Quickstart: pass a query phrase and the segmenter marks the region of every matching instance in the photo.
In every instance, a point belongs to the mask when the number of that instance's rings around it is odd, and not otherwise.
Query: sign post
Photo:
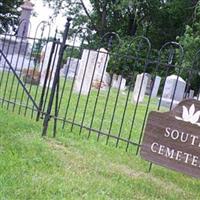
[[[146,160],[150,161],[154,163],[174,170],[182,172],[193,177],[200,178],[200,101],[194,100],[184,100],[173,110],[167,113],[151,112],[148,119],[142,144],[141,151],[141,156]]]

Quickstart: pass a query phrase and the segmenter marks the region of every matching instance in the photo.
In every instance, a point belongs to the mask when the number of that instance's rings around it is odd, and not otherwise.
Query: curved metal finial
[[[41,36],[43,34],[45,27],[48,27],[48,37],[50,35],[51,31],[51,26],[48,21],[42,21],[37,25],[36,30],[34,36],[36,38],[39,31],[39,29],[42,25],[42,31]]]
[[[121,40],[118,34],[114,32],[109,32],[105,34],[104,34],[101,40],[101,42],[105,41],[106,37],[108,39],[107,43],[108,47],[108,49],[111,49],[113,45],[113,42],[114,38],[118,40],[118,46],[121,42]]]
[[[73,42],[73,47],[78,39],[79,41],[81,44],[81,45],[83,44],[86,39],[89,45],[90,41],[88,38],[90,38],[87,36],[91,36],[92,32],[91,29],[90,29],[86,27],[79,27],[77,31],[75,32]],[[83,34],[80,38],[80,36],[77,35],[82,34]],[[81,38],[81,41],[80,39]]]
[[[159,51],[158,56],[158,60],[160,63],[161,56],[164,51],[165,50],[169,48],[167,60],[167,64],[172,64],[174,59],[175,59],[176,53],[176,49],[179,49],[180,53],[180,55],[178,63],[180,65],[182,64],[184,55],[184,51],[183,48],[179,43],[175,42],[171,41],[173,42],[168,42],[163,45]]]
[[[146,59],[149,58],[151,50],[151,43],[147,37],[143,36],[138,36],[134,38],[133,38],[131,42],[130,41],[128,48],[128,52],[131,48],[132,44],[136,44],[136,41],[138,41],[138,45],[136,49],[136,53],[142,51],[142,50],[145,46],[145,42],[146,44],[146,48],[147,46],[146,51]]]
[[[67,21],[70,22],[71,22],[73,18],[71,17],[67,17]]]

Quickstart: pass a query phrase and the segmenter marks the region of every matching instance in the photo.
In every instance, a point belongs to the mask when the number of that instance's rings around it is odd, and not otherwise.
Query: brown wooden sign
[[[200,178],[200,101],[194,100],[184,100],[173,110],[167,113],[151,112],[148,119],[142,144],[141,151],[141,155],[144,159],[165,167],[173,169],[195,177]]]

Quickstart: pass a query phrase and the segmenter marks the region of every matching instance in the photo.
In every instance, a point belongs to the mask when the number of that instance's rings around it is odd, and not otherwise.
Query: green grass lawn
[[[98,95],[98,90],[94,89],[93,88],[89,96],[85,95],[79,95],[72,90],[72,80],[68,80],[64,86],[64,78],[61,78],[60,85],[60,96],[63,87],[64,89],[63,97],[61,101],[61,106],[59,112],[59,118],[64,119],[66,114],[66,120],[97,130],[107,134],[110,134],[135,143],[139,143],[140,137],[142,133],[144,126],[143,127],[144,118],[147,108],[148,96],[145,97],[145,101],[136,106],[132,101],[132,91],[128,97],[128,90],[124,93],[120,92],[118,97],[118,89],[111,89],[109,96],[107,99],[108,91],[101,91]],[[1,83],[0,88],[0,97],[20,104],[27,105],[32,108],[33,106],[32,102],[28,98],[19,84],[16,78],[12,73],[2,72],[0,74]],[[26,116],[36,116],[32,112],[23,107],[10,103],[9,105],[5,100],[0,102],[4,107]],[[36,101],[38,105],[43,87],[26,84],[26,87],[32,96]],[[69,123],[66,123],[65,130],[68,131],[72,128],[77,132],[81,132],[82,134],[89,135],[90,133],[88,130],[73,126]],[[158,99],[155,98],[151,100],[148,112],[152,110],[157,110]],[[127,147],[125,142],[121,140],[118,144]],[[117,142],[116,138],[109,138],[109,142]],[[100,135],[100,139],[108,140],[106,139],[109,137]],[[59,121],[58,126],[62,128],[63,122]],[[98,137],[97,131],[92,133],[95,133],[95,137]],[[52,114],[54,114],[54,106],[52,109]],[[70,93],[71,89],[73,93]]]
[[[65,130],[63,134],[60,130],[57,139],[47,138],[41,138],[41,124],[29,119],[11,112],[4,109],[0,109],[0,200],[7,200],[17,199],[21,200],[30,199],[36,200],[57,199],[59,200],[64,199],[68,200],[73,199],[89,199],[93,200],[100,199],[111,199],[115,200],[120,199],[142,199],[181,200],[185,199],[190,200],[200,200],[200,181],[198,180],[164,168],[153,166],[151,173],[147,173],[148,167],[148,163],[130,152],[127,153],[119,148],[114,148],[101,142],[97,143],[92,137],[89,141],[84,135],[79,136],[76,130],[70,132]]]

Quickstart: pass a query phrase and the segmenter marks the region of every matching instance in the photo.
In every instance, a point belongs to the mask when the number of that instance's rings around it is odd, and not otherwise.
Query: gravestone
[[[122,75],[119,75],[113,74],[112,85],[111,83],[112,88],[114,88],[119,89],[119,87],[121,91],[124,91],[126,88],[126,79],[123,78]]]
[[[30,0],[26,0],[22,6],[21,4],[21,9],[22,9],[20,17],[19,24],[20,24],[18,29],[17,34],[18,37],[22,37],[26,38],[28,35],[29,27],[30,23],[30,19],[31,15],[34,5]]]
[[[172,108],[173,107],[175,107],[179,102],[183,100],[185,90],[186,86],[186,82],[179,76],[179,77],[175,75],[170,75],[172,76],[168,76],[165,83],[162,97],[161,102],[161,106],[167,107],[169,108],[173,102]]]
[[[144,73],[140,74],[138,74],[136,80],[133,92],[132,101],[133,102],[143,102],[147,86],[148,80],[148,76]]]
[[[1,36],[0,39],[0,48],[6,56],[9,62],[11,63],[12,67],[16,69],[16,71],[22,71],[22,69],[27,68],[31,68],[33,65],[33,63],[29,56],[30,52],[29,43],[27,39],[29,26],[30,24],[30,18],[34,5],[29,0],[25,1],[23,5],[21,5],[21,9],[22,9],[20,18],[19,23],[20,24],[18,28],[17,34],[16,36],[14,35],[10,37]],[[0,68],[9,69],[9,65],[6,64],[4,59],[0,56]]]
[[[147,85],[145,93],[146,95],[150,95],[152,86],[152,78],[151,74],[147,73],[144,74],[148,77]]]
[[[108,75],[106,72],[107,67],[109,60],[109,56],[106,50],[102,48],[98,51],[84,49],[83,52],[80,62],[80,65],[77,71],[76,78],[75,77],[74,91],[80,93],[84,95],[88,95],[89,92],[92,85],[95,88],[99,88],[103,89],[108,87],[108,82],[106,82],[108,79]]]
[[[126,88],[126,79],[124,78],[122,78],[120,89],[120,91],[124,91]]]
[[[104,90],[108,88],[110,81],[110,77],[108,73],[106,71],[108,65],[109,59],[109,55],[107,50],[103,48],[101,48],[97,54],[98,59],[97,60],[97,65],[95,69],[95,72],[92,85],[95,88]]]
[[[113,74],[112,79],[111,87],[112,86],[114,88],[118,88],[119,87],[118,84],[118,80],[117,82],[118,78],[118,75],[117,74]]]
[[[162,77],[156,76],[155,78],[153,87],[151,97],[157,97],[158,91],[160,86],[161,78]]]
[[[41,74],[40,82],[40,86],[44,86],[46,74],[47,74],[47,70],[50,58],[51,50],[52,50],[53,42],[48,42],[42,49],[41,54],[40,65],[39,70]],[[59,56],[60,45],[57,49],[56,47],[55,49],[52,56],[52,60],[50,66],[49,72],[47,78],[47,82],[46,87],[52,88],[53,82],[55,75],[55,73]]]
[[[105,72],[104,76],[103,79],[104,77],[104,82],[109,86],[111,81],[111,77],[109,73],[107,72]]]
[[[61,75],[66,77],[67,75],[67,78],[73,79],[75,77],[76,73],[78,70],[80,64],[80,60],[76,58],[68,58],[66,63],[61,70]]]
[[[189,98],[193,98],[194,96],[194,90],[190,90],[189,93]]]

